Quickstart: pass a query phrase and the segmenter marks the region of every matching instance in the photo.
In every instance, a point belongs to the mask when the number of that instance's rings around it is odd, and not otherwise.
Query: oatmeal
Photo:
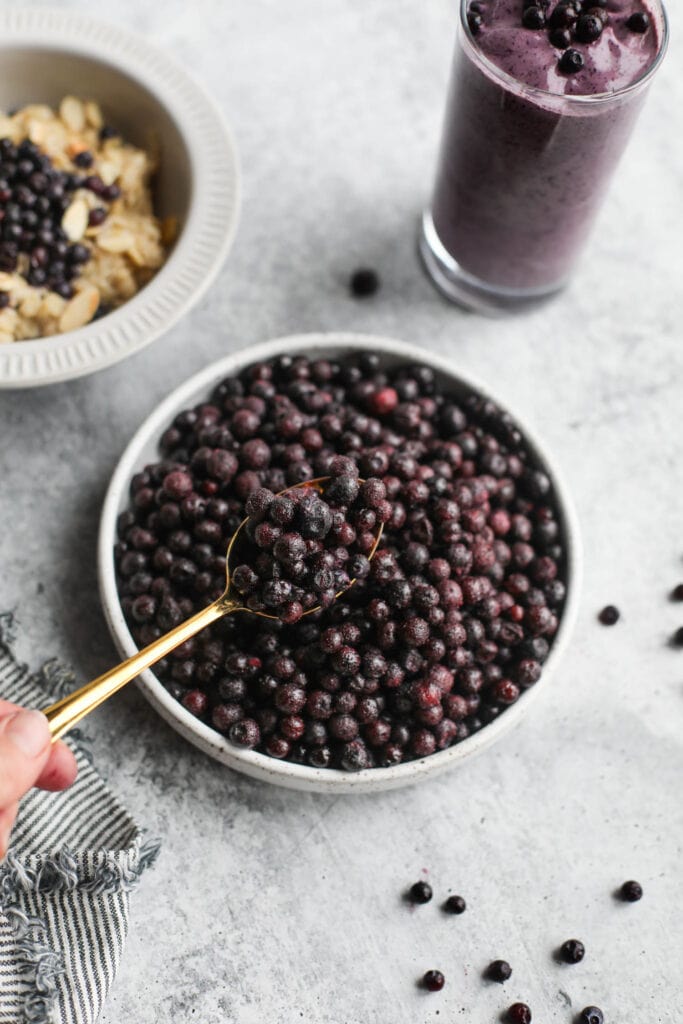
[[[156,168],[156,155],[125,142],[117,132],[105,124],[99,104],[66,96],[56,111],[45,105],[29,105],[11,114],[0,114],[0,343],[44,337],[73,330],[129,300],[151,279],[163,263],[177,230],[173,217],[161,222],[154,216],[150,180]]]

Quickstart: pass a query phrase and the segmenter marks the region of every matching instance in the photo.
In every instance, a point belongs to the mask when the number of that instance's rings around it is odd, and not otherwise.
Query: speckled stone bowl
[[[580,589],[581,553],[577,522],[570,499],[556,467],[542,445],[513,412],[528,445],[553,482],[567,556],[567,597],[559,627],[539,683],[525,691],[518,700],[494,721],[455,746],[421,759],[386,768],[373,768],[353,774],[334,769],[318,769],[278,760],[257,752],[238,748],[211,727],[197,719],[169,694],[150,669],[141,674],[139,685],[152,706],[186,739],[221,762],[251,777],[295,789],[324,792],[359,793],[392,789],[420,781],[456,765],[488,747],[516,725],[541,693],[547,690],[573,627]],[[301,335],[270,341],[232,354],[201,371],[174,391],[143,423],[122,455],[111,481],[102,510],[98,554],[100,593],[109,628],[122,657],[129,657],[138,650],[123,616],[116,587],[113,552],[118,514],[127,506],[130,480],[134,473],[158,458],[157,441],[178,412],[206,399],[217,382],[251,364],[283,354],[304,355],[310,358],[334,358],[356,351],[376,351],[386,365],[421,362],[431,366],[453,395],[482,394],[496,400],[487,387],[456,371],[450,363],[422,348],[389,339],[341,333]]]
[[[178,216],[181,233],[163,268],[134,298],[104,317],[77,330],[47,338],[0,345],[0,389],[43,385],[86,375],[126,358],[168,330],[201,296],[210,285],[229,250],[236,229],[239,206],[239,176],[236,154],[229,132],[213,102],[182,68],[144,39],[75,11],[29,7],[0,10],[0,109],[8,110],[37,101],[56,106],[67,93],[100,102],[106,117],[131,142],[144,148],[153,142],[160,150],[159,171],[153,186],[157,214]]]

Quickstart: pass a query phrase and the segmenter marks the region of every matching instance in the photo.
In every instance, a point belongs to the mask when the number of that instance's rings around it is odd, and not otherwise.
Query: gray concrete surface
[[[164,395],[190,374],[230,350],[294,330],[353,329],[395,335],[449,355],[455,364],[482,377],[531,421],[556,452],[575,495],[584,534],[586,573],[581,615],[573,644],[552,686],[518,730],[479,759],[421,788],[373,797],[328,799],[289,793],[249,782],[205,758],[178,738],[131,688],[93,716],[86,726],[99,766],[123,800],[164,842],[162,857],[135,897],[130,940],[102,1024],[223,1024],[405,1024],[488,1023],[516,998],[530,1003],[535,1021],[567,1024],[586,1002],[602,1005],[609,1023],[679,1022],[683,1003],[681,874],[683,746],[683,654],[666,645],[683,614],[666,596],[683,577],[681,392],[683,377],[682,196],[683,18],[673,9],[674,42],[572,289],[548,308],[517,320],[492,323],[447,306],[423,277],[413,252],[417,216],[429,193],[446,85],[454,17],[451,1],[248,0],[149,3],[121,0],[108,14],[175,53],[212,90],[234,128],[244,171],[244,210],[236,245],[217,282],[200,306],[162,340],[127,362],[91,378],[34,392],[0,393],[0,518],[2,529],[0,608],[16,610],[20,654],[34,664],[57,654],[87,680],[116,659],[98,603],[94,554],[99,507],[116,459],[138,424]],[[426,869],[440,901],[451,890],[467,897],[467,914],[447,920],[434,904],[409,913],[399,893]],[[346,296],[346,276],[359,263],[377,266],[385,284],[376,298],[360,304]],[[573,935],[586,942],[586,959],[577,967],[559,967],[552,949]],[[481,982],[480,971],[495,956],[509,959],[515,971],[504,989]],[[613,887],[632,876],[644,883],[646,897],[634,907],[614,902]],[[416,990],[415,979],[432,966],[445,971],[447,988],[431,997]],[[623,620],[611,631],[596,624],[596,611],[609,601],[623,608]]]

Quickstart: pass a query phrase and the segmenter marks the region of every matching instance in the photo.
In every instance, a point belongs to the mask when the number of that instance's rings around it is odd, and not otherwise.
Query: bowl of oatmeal
[[[230,247],[236,227],[239,203],[239,176],[233,143],[221,116],[205,93],[167,56],[131,34],[75,12],[44,10],[0,13],[0,387],[13,388],[48,384],[88,374],[126,358],[170,328],[210,285]]]

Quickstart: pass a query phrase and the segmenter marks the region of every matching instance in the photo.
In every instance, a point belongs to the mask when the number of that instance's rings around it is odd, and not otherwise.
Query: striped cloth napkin
[[[68,791],[58,794],[34,790],[23,800],[7,857],[0,865],[0,1024],[90,1024],[97,1019],[118,968],[128,927],[130,895],[144,869],[155,861],[160,843],[144,839],[141,829],[110,792],[92,766],[86,750],[71,737],[69,741],[79,765],[78,779]],[[36,677],[15,661],[8,646],[11,619],[0,615],[0,697],[30,707],[42,707],[56,697],[54,682],[65,675],[51,662]]]

